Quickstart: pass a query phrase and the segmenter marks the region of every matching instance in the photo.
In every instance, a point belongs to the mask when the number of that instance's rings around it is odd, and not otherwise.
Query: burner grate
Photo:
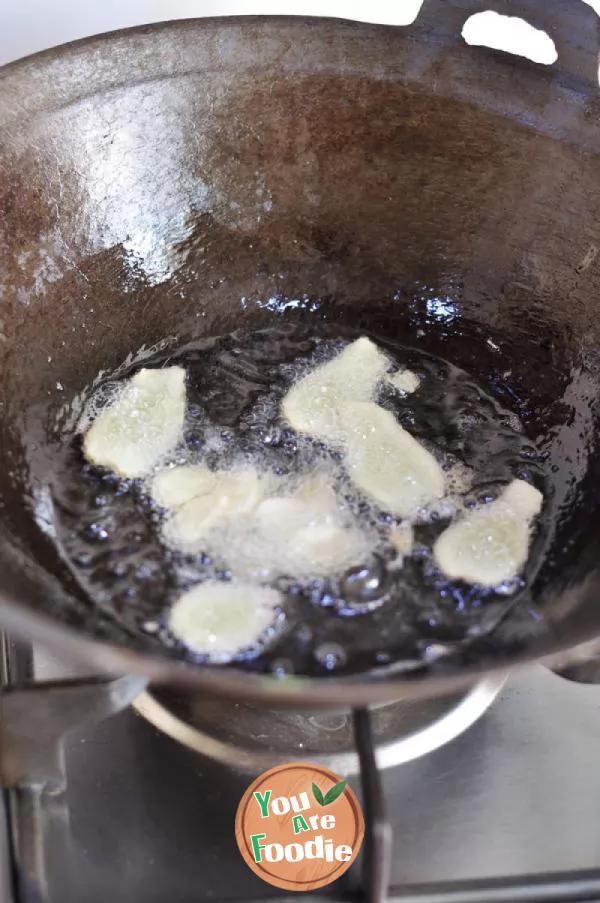
[[[65,879],[76,856],[68,799],[76,773],[65,781],[65,760],[59,745],[61,730],[81,724],[82,715],[88,724],[126,706],[140,688],[127,679],[109,680],[76,677],[68,681],[35,682],[30,648],[5,645],[3,651],[3,692],[0,696],[1,765],[8,792],[11,851],[14,869],[13,903],[81,903],[106,898],[106,894],[64,896]],[[494,903],[582,901],[600,900],[600,869],[574,869],[554,874],[510,876],[494,879],[398,884],[398,841],[392,837],[391,821],[396,835],[402,831],[397,809],[404,807],[406,821],[416,816],[404,783],[404,797],[394,794],[386,812],[389,785],[382,787],[384,774],[378,769],[370,712],[357,710],[352,717],[359,762],[366,830],[361,875],[349,873],[349,879],[305,898],[312,903],[330,903],[334,900],[356,903]],[[252,885],[246,894],[238,888],[230,897],[203,889],[202,897],[166,892],[175,903],[214,899],[262,903],[286,903],[287,897],[274,895],[268,887]],[[564,693],[565,705],[572,710],[574,697],[590,699],[589,719],[598,706],[595,688],[575,685],[539,668],[540,684],[550,682],[548,699],[554,701]],[[132,752],[132,762],[150,737],[153,729],[130,710],[105,723],[134,718],[139,725],[144,743]],[[235,869],[226,849],[223,860],[215,859],[211,866],[226,873]],[[438,788],[446,775],[435,766],[419,770],[420,775],[429,773]],[[174,754],[179,746],[157,732],[158,753],[167,745]],[[191,763],[206,762],[181,747],[181,754]],[[201,783],[209,792],[214,782],[208,769]],[[138,903],[135,890],[117,898]],[[126,746],[114,749],[111,741],[109,752],[118,758]],[[466,832],[465,845],[469,843],[468,822],[456,826]],[[178,792],[185,792],[187,776],[182,774]],[[229,794],[232,801],[239,797],[237,782]],[[575,825],[567,826],[565,838],[574,837]],[[476,749],[482,742],[481,735],[469,748],[465,738],[465,748]],[[129,767],[125,769],[127,782],[136,778]],[[444,761],[457,761],[456,756],[444,754]],[[164,765],[162,760],[151,768],[151,774]],[[206,881],[206,863],[199,869]],[[173,754],[166,764],[180,760]],[[152,827],[143,823],[140,834]],[[223,846],[233,839],[223,835]],[[395,771],[403,774],[410,763]],[[588,774],[587,787],[594,793]],[[526,794],[526,785],[521,781],[522,793]],[[130,749],[130,734],[124,740]],[[221,828],[228,823],[227,812]],[[588,822],[587,833],[595,827]],[[246,867],[238,863],[242,875]]]
[[[9,809],[12,821],[17,882],[17,901],[39,898],[39,903],[52,903],[48,871],[57,857],[64,861],[69,855],[70,836],[68,807],[64,803],[66,776],[63,740],[69,731],[84,724],[104,719],[128,706],[143,689],[145,682],[133,677],[105,678],[89,677],[58,681],[32,682],[33,663],[25,648],[12,655],[9,644],[3,640],[3,691],[0,695],[0,781],[9,793]],[[359,759],[365,824],[362,885],[357,891],[356,898],[367,903],[384,903],[388,896],[392,839],[391,827],[386,817],[380,774],[376,761],[370,713],[364,708],[352,713],[356,744]],[[52,857],[49,856],[47,823],[52,822]],[[19,675],[18,685],[11,678],[13,672]]]
[[[358,709],[353,714],[356,743],[359,757],[363,807],[365,819],[365,832],[363,862],[363,877],[362,886],[365,900],[369,903],[384,903],[387,895],[391,870],[392,840],[392,829],[387,817],[381,781],[381,775],[376,763],[370,713],[365,709]]]

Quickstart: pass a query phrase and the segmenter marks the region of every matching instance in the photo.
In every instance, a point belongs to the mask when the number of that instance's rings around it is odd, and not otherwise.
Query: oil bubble
[[[490,596],[478,588],[458,599],[455,586],[432,565],[432,547],[451,519],[463,516],[467,507],[490,499],[528,466],[538,482],[542,458],[514,412],[499,404],[494,387],[480,385],[465,372],[418,348],[379,342],[390,361],[389,373],[411,370],[422,378],[417,392],[403,396],[381,385],[376,403],[388,410],[433,454],[445,473],[445,496],[400,524],[397,518],[362,493],[348,476],[345,448],[295,433],[282,416],[282,401],[292,385],[321,364],[330,361],[363,334],[332,323],[301,325],[288,322],[252,332],[240,331],[145,356],[143,366],[181,365],[187,372],[188,407],[182,440],[160,467],[202,465],[216,472],[242,466],[256,469],[269,480],[276,498],[295,492],[300,479],[324,472],[337,504],[324,526],[359,532],[367,539],[366,547],[327,572],[299,569],[299,561],[335,560],[337,537],[320,533],[311,546],[312,521],[300,541],[285,543],[284,567],[269,571],[251,517],[246,514],[216,542],[204,542],[193,555],[167,547],[162,533],[168,512],[158,508],[139,481],[126,480],[82,460],[80,434],[67,442],[54,497],[57,534],[83,589],[93,598],[112,600],[118,629],[140,630],[195,661],[198,657],[182,648],[162,625],[172,598],[207,579],[235,580],[250,555],[260,565],[252,579],[275,587],[284,597],[285,618],[276,616],[252,667],[270,674],[334,672],[340,668],[382,666],[397,658],[399,649],[421,650],[423,659],[437,656],[436,645],[465,637],[469,627],[482,621]],[[112,398],[135,368],[130,365],[96,388],[89,418]],[[520,580],[498,586],[492,595],[500,605],[511,605],[526,583]],[[58,507],[73,487],[77,506]]]
[[[278,678],[283,678],[294,673],[293,663],[288,659],[281,658],[279,659],[275,659],[271,666],[271,671],[274,676]]]
[[[334,671],[345,664],[347,660],[347,653],[341,645],[334,643],[323,643],[316,648],[314,654],[316,661],[328,671]]]
[[[86,526],[83,531],[84,538],[89,542],[105,542],[109,537],[109,532],[102,524],[93,523]]]

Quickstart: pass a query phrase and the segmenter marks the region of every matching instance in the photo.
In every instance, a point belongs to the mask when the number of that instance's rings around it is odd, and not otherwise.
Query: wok
[[[3,68],[0,84],[0,620],[7,629],[53,646],[107,671],[140,673],[156,681],[280,705],[356,705],[453,691],[487,672],[541,658],[563,663],[597,652],[600,635],[600,451],[599,446],[600,134],[595,13],[583,3],[489,2],[488,8],[521,15],[553,36],[560,59],[547,68],[513,56],[463,44],[459,29],[477,2],[426,2],[414,26],[404,29],[313,19],[238,19],[189,21],[123,31],[51,50]],[[57,419],[101,371],[108,373],[144,346],[291,321],[351,324],[448,359],[491,386],[497,397],[515,404],[531,439],[545,452],[550,526],[526,600],[510,603],[494,628],[455,657],[406,672],[393,663],[367,674],[284,680],[177,660],[149,637],[95,605],[78,587],[55,551],[47,478],[55,460]]]

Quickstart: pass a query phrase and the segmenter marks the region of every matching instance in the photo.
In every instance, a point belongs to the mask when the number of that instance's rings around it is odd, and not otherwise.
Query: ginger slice
[[[208,534],[214,528],[236,518],[249,517],[264,496],[265,488],[260,474],[254,469],[247,467],[212,473],[213,481],[206,478],[206,491],[195,495],[175,509],[167,519],[163,529],[163,538],[169,547],[190,553],[202,551]],[[190,493],[195,491],[200,484],[201,478],[192,486],[196,477],[204,478],[195,468],[185,468],[188,473],[181,476],[191,478]],[[183,483],[170,487],[175,497],[181,499],[184,495]]]
[[[142,369],[127,382],[109,404],[99,412],[84,437],[83,448],[85,456],[91,463],[106,467],[127,478],[143,477],[149,473],[158,461],[176,445],[182,434],[186,408],[185,369],[178,367],[169,367],[161,369]]]
[[[217,475],[207,467],[202,465],[184,465],[162,470],[154,477],[150,489],[150,493],[154,501],[162,507],[170,509],[177,508],[198,496],[206,494],[214,490],[217,483]]]
[[[334,359],[321,365],[297,382],[288,392],[282,401],[282,412],[285,418],[297,432],[311,435],[319,439],[337,441],[339,437],[339,407],[348,401],[369,401],[374,398],[378,385],[389,366],[389,359],[372,341],[364,336],[349,345]]]
[[[399,371],[392,376],[388,377],[387,382],[403,396],[414,393],[418,388],[421,381],[418,375],[409,369],[405,369]]]
[[[475,508],[445,530],[434,545],[434,557],[439,567],[448,577],[487,587],[493,587],[518,575],[526,561],[529,551],[532,519],[540,512],[544,497],[536,488],[522,480],[514,480],[495,501]]]
[[[206,654],[221,662],[231,660],[238,653],[260,642],[266,629],[274,622],[275,610],[282,602],[281,595],[274,589],[234,580],[229,582],[209,580],[184,593],[174,604],[169,614],[168,625],[173,635],[195,652]]]
[[[373,538],[352,524],[347,524],[339,509],[333,488],[324,475],[316,473],[299,483],[289,495],[267,498],[259,504],[254,515],[241,535],[226,535],[222,554],[226,555],[226,545],[235,545],[235,553],[231,556],[232,568],[245,575],[271,577],[284,574],[296,579],[315,578],[338,575],[348,568],[365,560],[372,550]]]
[[[429,452],[397,422],[390,412],[373,403],[352,402],[345,405],[341,410],[341,420],[346,438],[346,452],[345,465],[348,473],[355,485],[385,510],[395,515],[405,518],[413,517],[419,509],[444,495],[445,488],[444,473],[433,455]]]

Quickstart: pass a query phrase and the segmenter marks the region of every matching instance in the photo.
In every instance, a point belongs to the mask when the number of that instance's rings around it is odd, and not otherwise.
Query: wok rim
[[[557,671],[600,655],[600,634],[582,639],[577,643],[559,643],[551,650],[541,655],[527,653],[500,660],[491,667],[466,668],[456,673],[440,675],[422,675],[409,680],[396,677],[377,678],[375,671],[363,676],[314,677],[296,676],[283,680],[272,675],[258,674],[225,666],[210,666],[172,660],[92,639],[40,612],[32,612],[7,596],[4,590],[0,589],[0,617],[3,629],[33,643],[39,643],[54,652],[108,674],[130,674],[146,678],[149,683],[179,688],[183,691],[203,692],[237,701],[265,703],[274,707],[323,708],[361,708],[380,703],[393,702],[399,699],[414,700],[459,693],[488,678],[500,680],[507,670],[517,671],[537,662]]]
[[[29,53],[0,65],[0,77],[23,64],[39,61],[45,58],[52,59],[65,53],[84,48],[87,45],[114,40],[121,37],[140,35],[156,31],[177,30],[186,26],[191,27],[220,26],[226,24],[239,27],[250,23],[259,24],[294,23],[311,24],[328,23],[368,29],[387,30],[394,32],[415,27],[418,23],[418,16],[410,23],[397,25],[343,17],[305,14],[245,14],[237,13],[230,15],[192,16],[183,18],[161,19],[150,22],[127,26],[84,36]]]

